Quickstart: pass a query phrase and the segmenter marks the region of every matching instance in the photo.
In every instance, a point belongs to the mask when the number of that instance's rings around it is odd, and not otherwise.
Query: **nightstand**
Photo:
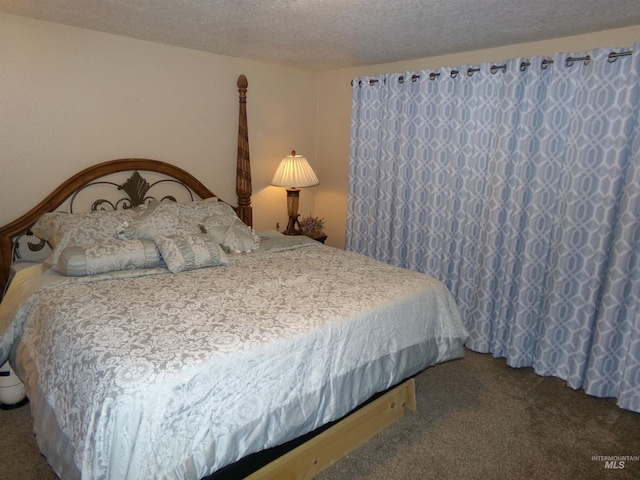
[[[301,233],[300,234],[300,235],[304,235],[314,240],[324,244],[325,240],[327,239],[327,235],[323,233],[322,233],[315,235],[309,235]],[[291,235],[284,232],[281,232],[285,235]]]
[[[321,234],[313,235],[305,235],[308,237],[323,244],[327,238],[327,235],[323,233],[319,233]]]

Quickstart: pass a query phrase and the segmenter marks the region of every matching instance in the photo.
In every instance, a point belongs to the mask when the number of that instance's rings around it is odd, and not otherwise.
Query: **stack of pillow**
[[[75,276],[92,275],[120,270],[151,268],[164,265],[173,273],[204,267],[228,264],[227,254],[251,252],[259,247],[259,238],[252,229],[242,222],[230,205],[213,200],[205,200],[186,203],[160,202],[154,200],[140,209],[101,211],[79,214],[55,212],[44,214],[31,229],[36,236],[47,241],[52,249],[51,255],[44,261],[64,275]]]

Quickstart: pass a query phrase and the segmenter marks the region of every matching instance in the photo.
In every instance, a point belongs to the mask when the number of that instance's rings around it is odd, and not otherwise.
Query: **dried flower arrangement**
[[[299,220],[299,224],[302,231],[307,235],[315,236],[321,234],[323,230],[325,219],[320,217],[315,217],[310,215],[306,217]]]

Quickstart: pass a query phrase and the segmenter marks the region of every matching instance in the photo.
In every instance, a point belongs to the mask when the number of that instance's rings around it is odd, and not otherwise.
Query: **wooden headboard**
[[[74,212],[94,210],[134,208],[151,198],[176,200],[173,193],[159,192],[159,186],[175,187],[185,195],[187,200],[210,198],[216,195],[191,174],[174,165],[156,160],[136,158],[127,158],[107,161],[88,167],[66,180],[38,204],[25,214],[6,225],[0,227],[0,295],[2,295],[9,280],[12,263],[21,258],[20,249],[38,250],[44,248],[45,242],[41,241],[33,236],[30,229],[43,214],[57,210],[64,204],[63,211]],[[239,97],[239,115],[236,184],[237,203],[234,207],[238,215],[247,225],[252,226],[252,215],[251,196],[252,192],[246,106],[247,78],[241,74],[237,82]],[[94,188],[102,197],[85,198],[80,201],[79,197],[90,195]],[[117,178],[123,172],[127,172],[124,178]],[[107,191],[109,198],[103,197]],[[148,180],[150,172],[153,178]],[[158,193],[153,192],[154,187]]]

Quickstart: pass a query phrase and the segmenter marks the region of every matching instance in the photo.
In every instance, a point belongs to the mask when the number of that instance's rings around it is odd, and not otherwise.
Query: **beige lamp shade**
[[[298,155],[293,150],[290,155],[285,156],[280,163],[271,182],[272,185],[277,186],[291,188],[301,188],[319,185],[319,180],[305,157],[302,155]]]

